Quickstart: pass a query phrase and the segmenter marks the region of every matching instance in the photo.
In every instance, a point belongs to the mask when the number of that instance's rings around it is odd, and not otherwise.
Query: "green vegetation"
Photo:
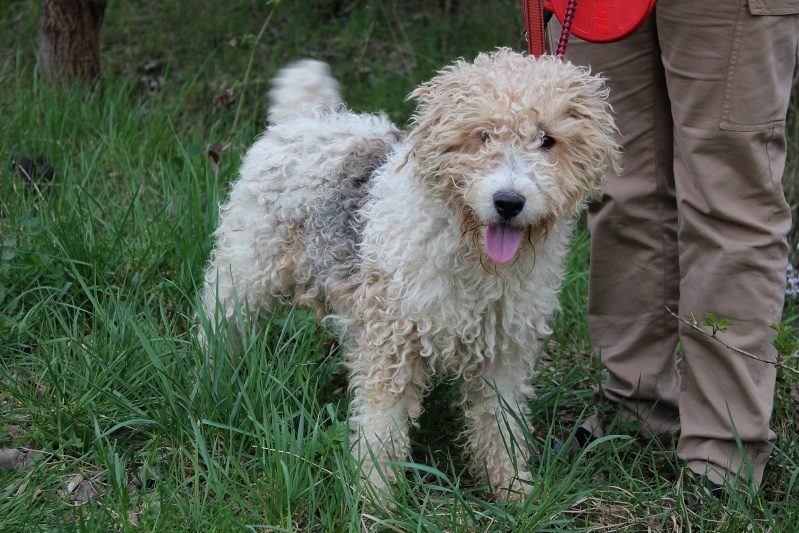
[[[404,95],[451,59],[502,45],[523,49],[521,4],[513,0],[492,2],[323,0],[280,3],[259,41],[258,34],[274,7],[261,0],[155,2],[148,0],[110,3],[103,31],[103,73],[98,86],[56,90],[38,83],[34,71],[39,2],[0,1],[0,446],[28,451],[31,460],[16,469],[0,470],[0,530],[5,531],[499,531],[792,531],[799,520],[799,445],[796,438],[799,379],[781,370],[773,424],[780,436],[764,489],[756,493],[729,491],[720,499],[707,496],[661,445],[624,436],[608,436],[583,453],[571,453],[565,439],[592,405],[591,392],[601,373],[589,350],[585,324],[587,232],[578,231],[554,336],[539,364],[538,399],[533,405],[536,485],[523,503],[495,503],[467,475],[468,464],[453,444],[459,431],[454,388],[442,381],[429,396],[422,426],[414,435],[413,456],[390,502],[368,507],[349,459],[346,379],[336,341],[303,310],[284,310],[268,318],[265,334],[245,334],[241,348],[231,352],[225,332],[213,341],[209,358],[199,350],[192,329],[201,274],[209,254],[218,206],[236,172],[241,154],[264,127],[267,83],[278,67],[295,58],[311,56],[329,61],[351,106],[359,111],[385,109],[396,122],[405,123],[411,111]],[[793,159],[785,183],[796,182],[799,129],[795,107],[789,127]],[[799,304],[793,295],[786,306],[785,322],[799,326]],[[782,349],[789,354],[796,350],[795,337],[781,331]],[[21,163],[31,175],[29,180],[17,170]]]

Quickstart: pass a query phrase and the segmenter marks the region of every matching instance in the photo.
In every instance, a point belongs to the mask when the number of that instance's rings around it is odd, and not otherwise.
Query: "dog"
[[[408,458],[410,426],[417,424],[433,374],[459,377],[466,449],[473,455],[472,473],[500,499],[519,497],[531,489],[528,417],[535,360],[545,337],[552,333],[548,321],[556,310],[574,220],[589,199],[600,196],[607,171],[618,166],[619,148],[603,78],[552,56],[534,58],[503,48],[478,55],[474,61],[456,60],[408,95],[418,105],[406,132],[394,126],[384,114],[358,114],[345,108],[327,64],[306,59],[281,71],[274,81],[268,118],[271,124],[244,156],[239,175],[221,212],[201,299],[212,326],[225,319],[236,329],[238,317],[279,304],[306,305],[337,327],[353,393],[350,418],[352,452],[366,481],[379,490],[396,481],[390,462]]]

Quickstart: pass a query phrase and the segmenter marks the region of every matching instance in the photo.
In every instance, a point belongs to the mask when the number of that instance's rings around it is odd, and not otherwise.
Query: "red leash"
[[[524,0],[524,8],[526,31],[526,37],[528,45],[528,54],[535,57],[539,57],[546,53],[544,8],[541,0]],[[562,29],[556,52],[556,57],[563,58],[572,30],[572,26],[577,3],[577,0],[568,0],[565,14],[563,18]]]
[[[541,0],[524,0],[524,9],[526,32],[526,38],[528,46],[528,54],[534,57],[539,57],[546,53],[545,28],[543,8]]]

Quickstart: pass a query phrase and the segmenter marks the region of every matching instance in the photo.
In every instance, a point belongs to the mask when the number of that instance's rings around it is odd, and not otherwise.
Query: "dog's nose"
[[[497,213],[502,217],[508,219],[513,218],[521,212],[525,204],[525,200],[523,196],[517,193],[511,192],[498,192],[493,195],[494,203]]]

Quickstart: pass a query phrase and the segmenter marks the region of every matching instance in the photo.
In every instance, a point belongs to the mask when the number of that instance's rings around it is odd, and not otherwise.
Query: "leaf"
[[[23,464],[26,456],[26,453],[14,448],[2,448],[0,451],[0,470],[15,469]]]
[[[710,327],[715,329],[715,326],[717,322],[716,317],[716,315],[712,313],[707,313],[702,321],[702,325]]]
[[[83,475],[79,474],[74,474],[76,475],[71,476],[67,485],[67,493],[71,495],[84,479]]]
[[[215,173],[219,173],[219,166],[221,159],[221,154],[230,148],[231,144],[232,143],[218,144],[209,143],[206,147],[204,153],[208,158],[211,164],[212,169]]]
[[[79,502],[87,502],[96,499],[98,495],[98,491],[89,480],[82,480],[75,488],[73,494],[74,501]]]
[[[238,94],[235,87],[231,88],[225,89],[225,91],[219,94],[215,95],[214,100],[213,109],[221,109],[230,105],[237,100]]]

